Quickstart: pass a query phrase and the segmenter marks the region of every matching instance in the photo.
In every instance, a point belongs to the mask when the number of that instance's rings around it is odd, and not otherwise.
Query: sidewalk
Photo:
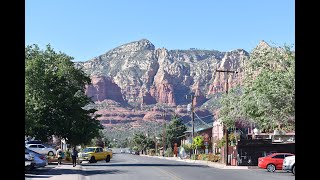
[[[225,164],[214,162],[207,161],[201,160],[196,160],[184,159],[180,159],[176,157],[169,157],[155,156],[143,155],[139,155],[142,156],[157,158],[171,160],[180,161],[190,163],[205,165],[208,165],[206,166],[222,169],[254,169],[259,168],[256,166],[226,166]]]

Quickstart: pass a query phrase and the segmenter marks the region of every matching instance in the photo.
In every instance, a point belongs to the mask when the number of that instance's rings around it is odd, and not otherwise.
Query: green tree
[[[197,136],[193,138],[192,147],[193,149],[197,149],[201,148],[204,144],[204,140],[202,136]],[[198,153],[197,151],[196,154]]]
[[[234,127],[236,122],[253,122],[265,132],[270,132],[277,128],[287,131],[293,130],[295,126],[295,55],[288,46],[278,48],[274,47],[260,48],[253,50],[250,57],[245,66],[245,74],[243,84],[242,86],[231,89],[230,92],[221,99],[221,103],[220,116],[224,124],[229,128]]]
[[[90,78],[81,70],[75,68],[71,57],[61,52],[57,53],[48,44],[45,50],[40,50],[37,45],[32,45],[25,48],[25,131],[26,135],[34,136],[38,139],[46,141],[48,137],[55,135],[67,139],[69,143],[73,145],[89,143],[91,139],[98,135],[99,131],[102,127],[97,119],[98,115],[95,115],[96,109],[85,109],[85,106],[92,102],[84,93],[85,88],[90,82]]]
[[[280,48],[270,47],[262,49],[257,49],[253,51],[246,66],[244,86],[244,92],[241,98],[241,104],[244,109],[243,110],[249,118],[253,119],[258,126],[265,131],[271,131],[277,128],[285,130],[293,130],[295,126],[295,57],[294,53],[288,45]]]
[[[236,87],[231,89],[228,93],[229,94],[224,94],[220,100],[221,108],[220,107],[219,117],[220,115],[222,123],[228,128],[235,128],[236,123],[244,123],[249,122],[248,118],[246,116],[243,112],[243,110],[241,104],[241,99],[242,91],[240,85]]]
[[[179,119],[177,115],[173,115],[170,122],[166,127],[166,141],[167,147],[174,147],[174,143],[178,143],[178,145],[180,144],[182,136],[187,129],[187,128],[185,124],[184,125],[181,119]]]
[[[142,151],[146,152],[146,150],[151,148],[155,148],[155,143],[153,139],[154,138],[148,137],[141,132],[138,132],[134,134],[133,138],[134,146],[135,146],[140,150],[144,150]]]

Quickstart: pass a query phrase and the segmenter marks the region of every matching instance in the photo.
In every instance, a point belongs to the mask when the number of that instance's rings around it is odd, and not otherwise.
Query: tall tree
[[[259,127],[266,132],[270,132],[278,128],[287,131],[292,131],[295,127],[295,56],[290,47],[285,45],[285,46],[277,48],[268,46],[263,48],[258,48],[254,49],[245,65],[245,76],[241,90],[231,90],[228,95],[223,96],[221,106],[222,104],[221,112],[222,122],[226,124],[229,127],[234,126],[235,122],[240,119],[254,122]]]
[[[174,147],[174,143],[178,143],[179,146],[182,137],[181,137],[187,129],[186,125],[184,124],[183,123],[183,122],[178,116],[174,115],[174,117],[173,115],[169,124],[166,128],[166,142],[169,148],[170,146],[173,147]]]
[[[32,45],[25,48],[25,131],[26,135],[30,135],[42,140],[46,140],[50,136],[55,135],[59,137],[68,139],[69,143],[74,144],[88,143],[93,138],[99,134],[99,131],[102,127],[97,119],[96,109],[84,109],[85,106],[92,102],[84,93],[85,88],[90,82],[90,78],[81,70],[75,68],[71,57],[61,52],[57,53],[48,44],[45,50],[40,50],[37,45]]]
[[[244,83],[244,93],[242,99],[243,103],[242,103],[244,110],[248,116],[255,120],[256,123],[265,131],[271,131],[277,128],[288,131],[293,130],[295,126],[295,57],[294,53],[288,45],[280,48],[272,47],[254,50],[250,57],[246,67],[246,77]]]

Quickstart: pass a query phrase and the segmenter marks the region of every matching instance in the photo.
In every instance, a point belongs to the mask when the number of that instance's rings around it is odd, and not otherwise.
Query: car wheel
[[[110,157],[109,154],[106,158],[106,162],[110,162]]]
[[[25,170],[29,171],[34,169],[34,166],[32,165],[27,165],[29,166],[25,166]]]
[[[293,166],[292,171],[292,172],[295,176],[295,166]]]
[[[88,161],[91,163],[95,163],[96,161],[94,156],[91,156],[90,160]]]
[[[48,154],[48,156],[53,156],[55,154],[51,151],[49,151]]]
[[[268,172],[274,172],[275,170],[276,169],[274,164],[268,164],[267,167]]]

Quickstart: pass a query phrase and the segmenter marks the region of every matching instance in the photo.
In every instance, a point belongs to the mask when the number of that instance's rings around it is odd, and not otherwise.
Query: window
[[[37,145],[30,145],[29,148],[37,148]]]
[[[291,154],[285,154],[285,157],[293,156]]]
[[[282,154],[280,155],[276,155],[271,158],[275,158],[284,159],[284,155]]]
[[[38,148],[46,148],[42,145],[38,145]]]

